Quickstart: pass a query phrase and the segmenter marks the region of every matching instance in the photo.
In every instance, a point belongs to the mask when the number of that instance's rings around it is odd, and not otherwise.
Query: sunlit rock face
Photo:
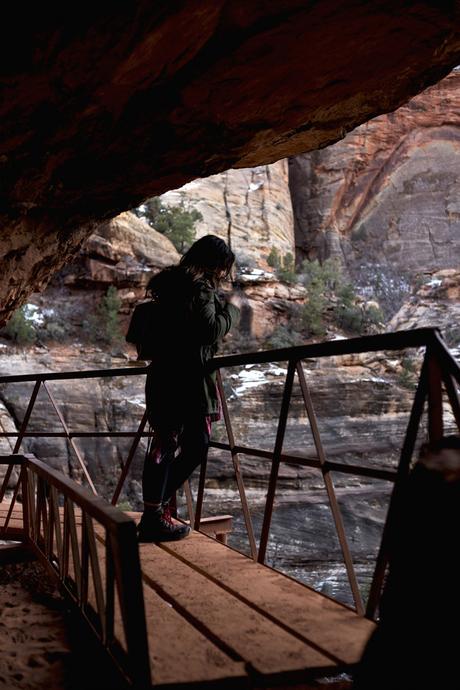
[[[92,231],[91,222],[112,217],[147,198],[178,187],[192,179],[235,168],[263,165],[300,152],[314,150],[338,140],[348,131],[377,114],[390,111],[428,85],[436,82],[460,61],[459,4],[414,0],[401,5],[397,0],[350,5],[329,0],[249,3],[238,0],[195,0],[183,3],[153,3],[145,1],[115,4],[108,13],[104,4],[76,5],[64,16],[39,4],[29,7],[24,23],[22,5],[6,26],[8,33],[2,37],[2,83],[0,157],[3,178],[0,241],[2,283],[0,321],[25,300],[28,294],[44,285],[51,274],[64,263]]]
[[[416,292],[409,301],[404,304],[393,317],[388,327],[389,330],[400,330],[424,327],[435,327],[439,328],[456,357],[460,357],[460,271],[456,269],[443,269],[432,274]]]
[[[147,283],[151,276],[166,266],[178,263],[179,254],[169,239],[149,226],[146,222],[130,212],[126,212],[109,221],[97,225],[74,259],[55,275],[43,292],[32,296],[39,331],[46,334],[50,322],[66,330],[68,342],[71,332],[75,342],[84,337],[89,323],[97,317],[98,305],[110,285],[114,286],[120,302],[119,314],[122,333],[125,333],[134,303],[145,297]]]
[[[445,79],[391,114],[378,117],[357,128],[338,143],[324,150],[300,155],[290,160],[290,176],[296,227],[296,242],[300,256],[316,257],[337,256],[353,273],[367,264],[391,265],[395,268],[412,274],[459,266],[460,246],[459,159],[460,153],[460,70],[456,69]]]
[[[105,288],[109,285],[114,285],[118,288],[144,288],[153,272],[166,266],[178,263],[180,256],[171,241],[164,235],[158,232],[144,220],[129,212],[125,212],[113,219],[97,226],[96,230],[83,245],[77,261],[70,265],[64,273],[64,281],[67,286]]]
[[[198,210],[204,219],[196,225],[197,237],[210,233],[218,235],[229,243],[236,255],[239,265],[251,267],[267,268],[266,259],[274,246],[282,256],[289,252],[294,254],[294,240],[292,207],[288,181],[288,168],[287,159],[271,165],[254,167],[241,170],[231,170],[203,179],[194,180],[177,190],[168,192],[162,196],[162,202],[169,205],[183,204]]]

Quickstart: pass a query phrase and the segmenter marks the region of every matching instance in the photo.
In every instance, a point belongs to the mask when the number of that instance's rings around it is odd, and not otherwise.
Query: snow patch
[[[287,370],[280,367],[279,367],[273,366],[275,367],[270,368],[269,373],[270,375],[279,376],[284,376],[287,374]]]
[[[251,268],[253,269],[242,267],[238,273],[238,277],[242,282],[246,283],[250,282],[267,281],[271,281],[275,279],[274,273],[266,271],[259,269]]]
[[[442,284],[442,280],[438,278],[432,278],[425,284],[429,287],[434,287],[432,288],[440,287]]]
[[[231,374],[229,378],[238,383],[232,390],[233,392],[229,399],[233,399],[240,396],[249,390],[268,384],[272,382],[272,377],[286,377],[287,370],[274,364],[270,364],[268,368],[261,369],[253,367],[261,366],[256,364],[248,364],[238,373]]]
[[[46,317],[50,317],[54,315],[55,315],[55,310],[52,308],[46,308],[42,310],[43,315]]]
[[[126,400],[126,403],[131,405],[143,407],[145,406],[145,399],[143,398],[132,398]]]
[[[40,309],[35,304],[27,303],[24,307],[24,315],[27,320],[33,323],[34,325],[39,326],[43,325],[45,319],[43,314]]]

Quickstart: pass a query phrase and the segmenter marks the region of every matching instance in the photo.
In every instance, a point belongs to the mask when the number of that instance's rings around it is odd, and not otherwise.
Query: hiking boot
[[[138,542],[157,542],[176,541],[187,537],[191,531],[189,526],[179,523],[175,523],[172,519],[168,506],[162,507],[157,510],[151,510],[144,512],[138,526]]]

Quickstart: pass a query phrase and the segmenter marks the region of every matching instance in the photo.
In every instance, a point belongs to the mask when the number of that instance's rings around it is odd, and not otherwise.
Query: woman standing
[[[146,385],[146,403],[148,420],[154,432],[153,442],[145,459],[142,484],[143,488],[144,511],[138,529],[140,542],[179,540],[190,533],[190,527],[171,521],[168,504],[173,494],[206,458],[209,446],[211,422],[219,418],[219,403],[215,374],[207,371],[206,366],[217,351],[218,342],[227,334],[238,316],[239,310],[234,303],[222,304],[217,295],[217,287],[229,276],[235,257],[224,241],[213,235],[206,235],[193,244],[177,266],[166,268],[149,281],[148,290],[156,302],[157,324],[153,358],[148,370]]]

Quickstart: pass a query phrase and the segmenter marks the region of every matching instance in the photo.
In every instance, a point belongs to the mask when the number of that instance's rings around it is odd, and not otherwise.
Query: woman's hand
[[[243,300],[242,299],[241,294],[233,292],[228,298],[227,296],[227,303],[231,304],[239,309],[241,309]]]

